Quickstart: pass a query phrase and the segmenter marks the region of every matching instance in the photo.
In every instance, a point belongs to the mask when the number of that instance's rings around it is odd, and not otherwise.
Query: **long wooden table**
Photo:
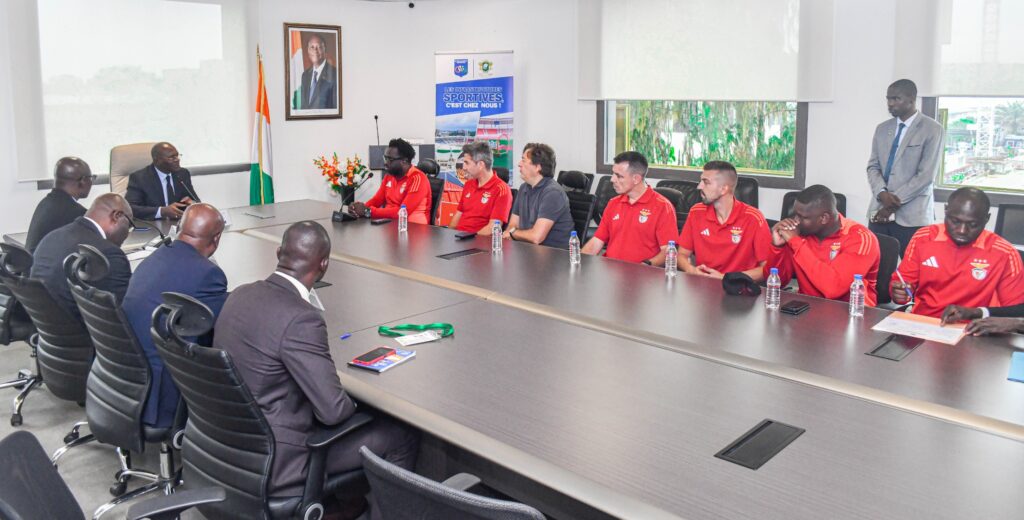
[[[399,237],[394,224],[375,226],[363,221],[336,224],[322,219],[321,223],[332,231],[333,258],[375,270],[452,289],[526,311],[730,365],[815,386],[955,422],[1015,439],[1024,439],[1024,385],[1006,381],[1011,353],[1024,345],[1021,337],[966,338],[956,347],[927,342],[899,363],[867,355],[888,336],[870,329],[890,312],[869,308],[862,319],[850,319],[845,303],[785,293],[782,300],[797,298],[812,301],[811,310],[797,317],[765,312],[762,298],[725,295],[718,281],[704,277],[680,275],[668,282],[660,269],[596,257],[584,257],[581,267],[570,268],[566,251],[506,240],[501,256],[491,255],[489,237],[457,241],[452,230],[411,224],[407,236]],[[246,233],[277,241],[285,228],[280,226],[251,230]],[[438,256],[471,248],[479,248],[485,252],[447,260]]]

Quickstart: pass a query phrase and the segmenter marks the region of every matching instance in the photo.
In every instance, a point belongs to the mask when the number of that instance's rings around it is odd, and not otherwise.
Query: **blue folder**
[[[1024,352],[1013,352],[1008,380],[1018,382],[1024,382]]]

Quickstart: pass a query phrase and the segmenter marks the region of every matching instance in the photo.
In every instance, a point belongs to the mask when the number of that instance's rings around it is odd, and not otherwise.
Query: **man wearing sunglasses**
[[[86,162],[76,157],[63,157],[57,163],[54,170],[54,188],[38,204],[32,216],[25,245],[30,252],[34,251],[41,240],[52,231],[72,222],[86,213],[86,208],[76,201],[88,197],[95,178]]]
[[[428,213],[431,200],[431,189],[426,174],[411,164],[415,156],[415,151],[411,144],[402,139],[392,139],[389,144],[384,157],[385,174],[381,181],[380,187],[374,196],[365,203],[355,202],[350,207],[350,211],[355,217],[396,219],[401,205],[406,205],[409,223],[428,224],[430,219]]]

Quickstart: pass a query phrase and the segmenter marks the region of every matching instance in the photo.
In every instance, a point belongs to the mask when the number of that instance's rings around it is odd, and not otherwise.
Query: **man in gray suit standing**
[[[916,110],[917,87],[911,80],[901,79],[888,86],[886,97],[889,111],[893,118],[883,122],[877,126],[873,137],[871,154],[867,167],[867,176],[872,191],[873,199],[869,207],[869,229],[877,234],[892,236],[900,242],[902,255],[914,234],[919,228],[931,224],[934,218],[933,201],[933,187],[943,151],[944,131],[939,123]]]
[[[277,254],[279,260],[276,271],[266,279],[240,287],[229,296],[217,320],[213,345],[231,355],[243,380],[253,395],[273,431],[275,442],[275,454],[269,477],[268,492],[270,496],[302,495],[308,464],[307,437],[313,432],[316,421],[328,425],[340,424],[355,412],[356,405],[342,387],[328,345],[327,331],[321,305],[312,286],[327,272],[331,247],[327,231],[314,221],[295,223],[286,230]],[[418,448],[418,437],[414,431],[384,417],[377,418],[331,446],[326,463],[328,475],[361,467],[359,448],[364,445],[376,454],[410,471],[415,464]]]

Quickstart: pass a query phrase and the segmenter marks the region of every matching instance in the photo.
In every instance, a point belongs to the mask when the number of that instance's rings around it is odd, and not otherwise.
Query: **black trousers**
[[[913,236],[921,227],[910,227],[902,226],[893,222],[887,222],[885,223],[869,223],[869,230],[877,234],[890,236],[898,240],[900,244],[900,256],[903,257],[910,241]]]

